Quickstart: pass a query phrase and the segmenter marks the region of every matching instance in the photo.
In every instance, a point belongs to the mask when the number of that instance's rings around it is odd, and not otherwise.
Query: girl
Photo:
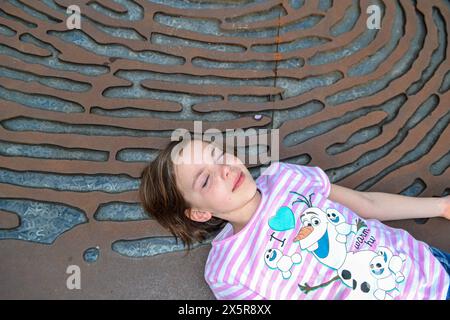
[[[404,230],[388,227],[379,221],[442,216],[450,220],[450,197],[438,198],[416,198],[377,192],[360,192],[332,184],[323,170],[318,167],[305,166],[279,162],[273,163],[255,181],[241,160],[211,143],[199,140],[190,140],[183,143],[172,142],[143,171],[139,194],[144,209],[175,236],[180,237],[189,248],[194,241],[202,241],[213,231],[222,229],[214,238],[205,269],[205,278],[217,299],[449,299],[449,267],[450,255],[415,239]]]

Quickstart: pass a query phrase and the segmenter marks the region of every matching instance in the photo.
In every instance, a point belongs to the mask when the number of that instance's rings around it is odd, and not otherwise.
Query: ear
[[[192,220],[198,222],[205,222],[211,219],[212,215],[209,211],[204,211],[193,209],[186,209],[185,211],[185,215]]]

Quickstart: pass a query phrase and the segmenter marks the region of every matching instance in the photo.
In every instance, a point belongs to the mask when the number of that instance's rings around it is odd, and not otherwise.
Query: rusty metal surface
[[[187,257],[169,240],[167,232],[151,219],[145,219],[136,201],[140,170],[169,139],[171,132],[178,128],[194,129],[193,120],[202,120],[203,129],[253,128],[280,129],[280,160],[321,166],[333,182],[360,190],[400,193],[412,196],[443,196],[449,194],[450,49],[449,40],[450,6],[447,1],[318,1],[267,1],[51,0],[0,0],[0,243],[0,298],[129,298],[134,299],[213,298],[201,276],[209,245],[198,247]],[[432,219],[423,225],[411,221],[391,222],[395,227],[404,227],[418,238],[450,251],[450,223],[441,219]],[[72,264],[82,267],[82,290],[67,290],[65,269]],[[368,30],[366,8],[371,4],[379,5],[383,12],[381,30]],[[81,30],[68,30],[66,7],[77,4],[82,12]],[[82,257],[88,248],[99,255],[94,263]]]

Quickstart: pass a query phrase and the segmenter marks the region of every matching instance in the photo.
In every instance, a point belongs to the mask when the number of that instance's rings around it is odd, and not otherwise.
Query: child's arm
[[[450,219],[450,196],[441,198],[425,197],[410,197],[401,195],[378,192],[365,192],[357,191],[344,187],[333,184],[331,183],[330,200],[338,202],[352,210],[363,218],[370,219],[376,219],[381,221],[419,218],[442,217]]]

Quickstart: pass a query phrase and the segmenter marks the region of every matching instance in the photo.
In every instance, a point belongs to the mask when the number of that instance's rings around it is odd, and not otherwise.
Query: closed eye
[[[207,186],[209,179],[210,175],[209,177],[209,174],[203,185],[202,184],[202,188],[205,188]]]

